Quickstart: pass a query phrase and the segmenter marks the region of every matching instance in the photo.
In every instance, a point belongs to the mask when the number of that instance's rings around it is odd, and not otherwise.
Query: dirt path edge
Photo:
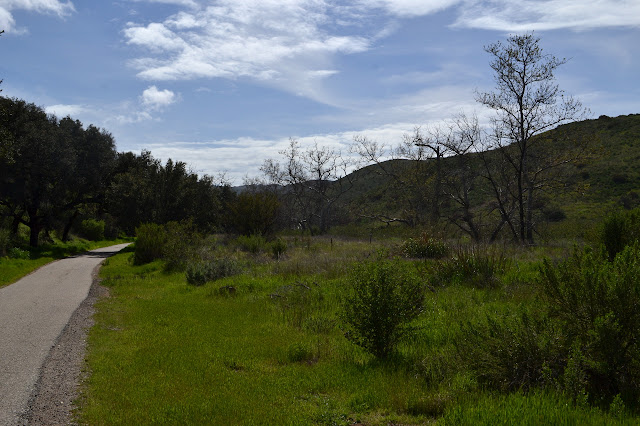
[[[94,303],[101,298],[108,296],[108,289],[100,284],[98,273],[102,264],[98,264],[92,272],[92,283],[87,297],[74,312],[70,319],[48,354],[39,374],[38,380],[34,391],[30,398],[27,410],[21,417],[21,425],[65,425],[74,424],[72,413],[76,407],[75,402],[79,398],[80,385],[84,375],[89,373],[84,372],[88,330],[93,326]]]

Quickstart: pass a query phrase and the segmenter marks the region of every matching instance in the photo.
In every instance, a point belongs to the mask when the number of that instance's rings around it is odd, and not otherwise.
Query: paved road
[[[44,360],[73,313],[87,296],[92,283],[92,273],[104,259],[124,248],[128,244],[121,244],[91,251],[86,254],[56,261],[46,265],[15,283],[0,289],[0,425],[14,425],[20,423],[20,416],[26,409]]]

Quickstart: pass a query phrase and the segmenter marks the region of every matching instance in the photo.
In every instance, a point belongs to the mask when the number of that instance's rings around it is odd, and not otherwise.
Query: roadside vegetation
[[[192,239],[187,226],[173,237],[160,226],[139,236],[135,246],[106,261],[100,275],[111,296],[99,302],[96,325],[90,332],[88,364],[91,370],[78,413],[80,422],[91,424],[142,424],[146,423],[231,424],[493,424],[500,422],[531,424],[628,424],[638,421],[639,348],[635,338],[640,328],[640,286],[635,278],[640,271],[637,241],[627,243],[610,261],[603,242],[613,237],[610,225],[599,227],[599,243],[592,248],[569,245],[527,248],[510,245],[475,245],[431,238],[370,240],[296,234],[272,239],[218,235],[202,237],[180,267],[171,266],[175,238]],[[155,260],[137,261],[148,247],[143,239],[164,240],[162,253]],[[437,241],[448,250],[431,257],[429,249]],[[203,278],[194,279],[194,268],[203,268]],[[426,246],[407,254],[407,247]],[[274,245],[287,248],[273,252]]]
[[[434,128],[417,128],[396,144],[355,137],[349,155],[315,144],[306,148],[293,138],[278,158],[265,160],[258,176],[233,189],[223,177],[197,176],[183,162],[160,162],[149,153],[117,153],[110,133],[65,117],[61,121],[26,101],[0,97],[0,287],[51,260],[91,248],[135,238],[135,244],[105,262],[100,275],[111,296],[97,303],[96,324],[90,331],[86,381],[75,417],[81,424],[513,424],[630,424],[640,422],[640,182],[640,115],[579,121],[589,113],[555,84],[554,71],[566,62],[542,51],[537,37],[526,33],[485,47],[497,82],[494,92],[475,93],[479,104],[493,110],[492,129],[482,128],[476,117],[462,114]]]

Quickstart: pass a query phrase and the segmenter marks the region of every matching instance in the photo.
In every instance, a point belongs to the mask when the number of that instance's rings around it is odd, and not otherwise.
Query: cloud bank
[[[16,26],[16,22],[12,12],[16,10],[24,10],[39,13],[53,14],[61,18],[69,15],[75,11],[73,4],[70,0],[65,2],[58,0],[0,0],[0,30],[4,30],[8,33],[13,32],[24,32],[24,30]]]

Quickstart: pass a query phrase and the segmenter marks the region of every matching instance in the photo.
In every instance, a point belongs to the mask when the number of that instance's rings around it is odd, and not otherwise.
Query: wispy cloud
[[[70,116],[74,118],[80,114],[86,111],[86,107],[81,105],[73,104],[57,104],[45,107],[45,111],[47,114],[51,114],[55,115],[60,118]]]
[[[4,30],[7,32],[24,32],[25,30],[17,26],[13,15],[13,11],[18,10],[25,10],[40,13],[54,14],[60,17],[65,17],[75,11],[72,1],[48,0],[0,0],[0,30]]]
[[[640,27],[640,3],[636,0],[524,0],[515,2],[510,0],[492,0],[490,1],[467,1],[460,11],[460,16],[454,25],[462,27],[517,32],[536,30],[573,29],[580,30],[609,27]]]

